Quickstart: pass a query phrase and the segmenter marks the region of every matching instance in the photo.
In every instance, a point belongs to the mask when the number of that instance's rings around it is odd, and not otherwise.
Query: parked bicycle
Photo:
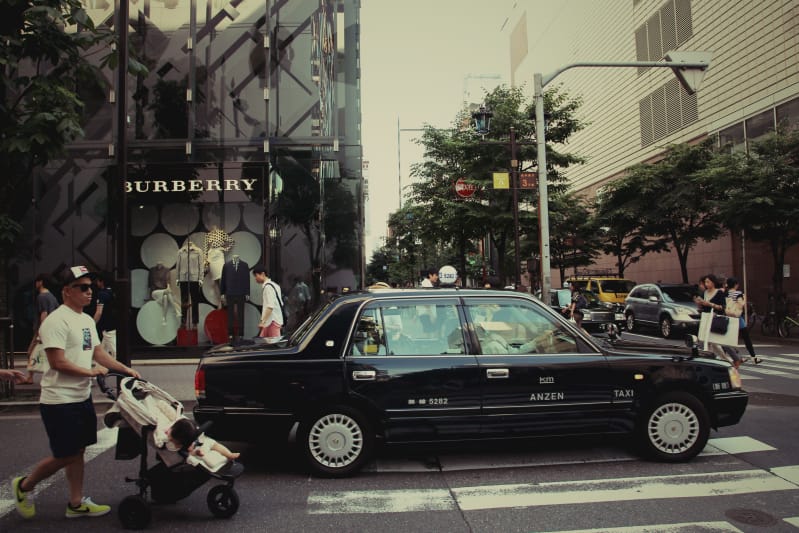
[[[768,300],[767,311],[761,322],[761,332],[763,335],[772,336],[778,335],[779,324],[780,320],[777,312],[776,297],[772,294],[768,294]]]
[[[791,335],[791,331],[798,327],[799,327],[799,310],[797,310],[793,316],[787,313],[780,322],[778,328],[779,337],[786,338]]]

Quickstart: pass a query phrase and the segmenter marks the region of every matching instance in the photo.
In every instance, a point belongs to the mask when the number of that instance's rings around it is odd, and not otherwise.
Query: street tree
[[[509,140],[510,127],[514,128],[517,140],[517,171],[535,169],[536,153],[532,100],[526,99],[522,89],[499,86],[485,96],[485,104],[493,113],[491,130],[483,138],[472,129],[470,114],[466,109],[458,113],[450,129],[442,129],[426,126],[417,144],[424,146],[424,161],[413,166],[412,175],[418,180],[410,186],[409,200],[424,208],[420,215],[429,222],[424,227],[436,229],[439,237],[457,249],[459,270],[465,272],[471,243],[487,235],[497,256],[496,270],[502,279],[506,279],[506,272],[513,270],[513,263],[507,259],[511,254],[514,232],[512,189],[493,188],[493,172],[510,171],[511,154]],[[555,196],[568,188],[562,173],[563,169],[582,160],[576,155],[556,150],[553,145],[563,143],[584,125],[574,117],[579,101],[553,88],[545,96],[545,104],[549,117],[547,134],[550,194]],[[538,190],[518,190],[519,208],[520,257],[529,257],[538,250],[538,223],[533,208]],[[458,199],[453,190],[453,183],[460,178],[477,187],[477,193],[470,199]]]
[[[723,194],[723,188],[716,180],[708,179],[706,171],[714,157],[712,141],[694,145],[687,144],[671,145],[666,150],[662,160],[649,164],[639,164],[629,168],[620,185],[629,191],[629,208],[641,216],[642,233],[652,238],[652,245],[667,250],[674,250],[678,259],[683,283],[688,283],[687,263],[690,251],[701,241],[709,242],[719,237],[724,231],[714,199]]]
[[[667,250],[667,243],[661,239],[654,239],[644,233],[641,222],[645,213],[640,211],[649,205],[638,196],[638,190],[633,182],[620,179],[609,183],[602,188],[591,208],[591,222],[593,238],[602,253],[615,258],[618,276],[623,278],[626,268],[638,262],[645,254]]]
[[[572,193],[561,193],[550,197],[550,239],[551,265],[559,270],[561,280],[566,279],[566,268],[573,268],[576,275],[578,267],[591,265],[597,254],[597,246],[588,206],[585,200]]]
[[[731,229],[745,232],[746,237],[754,241],[767,243],[771,252],[773,269],[771,274],[773,291],[778,296],[783,294],[783,267],[787,250],[799,243],[799,232],[797,228],[799,213],[799,130],[775,132],[751,144],[749,155],[735,154],[719,158],[716,165],[708,172],[707,178],[716,180],[724,190],[724,195],[719,198],[718,209],[725,225]]]

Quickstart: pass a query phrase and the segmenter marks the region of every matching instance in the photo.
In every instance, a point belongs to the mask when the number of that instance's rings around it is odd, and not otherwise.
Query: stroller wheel
[[[228,518],[234,515],[237,511],[239,507],[239,498],[234,488],[227,485],[217,485],[210,490],[207,497],[207,504],[212,514],[218,518]]]
[[[119,506],[118,515],[121,522],[126,529],[144,529],[151,522],[151,509],[149,504],[142,496],[136,495],[132,495],[124,498]]]

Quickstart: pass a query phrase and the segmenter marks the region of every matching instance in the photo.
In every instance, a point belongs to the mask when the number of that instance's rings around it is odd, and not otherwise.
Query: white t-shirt
[[[65,305],[61,305],[47,317],[39,331],[44,348],[60,348],[64,350],[65,358],[74,364],[86,369],[91,369],[94,349],[100,343],[94,320],[88,314],[76,312]],[[69,375],[50,368],[43,375],[41,382],[41,392],[40,403],[45,404],[59,404],[81,402],[89,398],[91,394],[91,377]]]
[[[282,300],[281,288],[275,283],[270,280],[263,283],[263,302],[262,321],[267,308],[272,308],[271,316],[269,314],[269,323],[273,321],[282,326],[284,323],[284,318],[281,309],[280,302],[278,299],[278,295],[280,296],[280,300]]]

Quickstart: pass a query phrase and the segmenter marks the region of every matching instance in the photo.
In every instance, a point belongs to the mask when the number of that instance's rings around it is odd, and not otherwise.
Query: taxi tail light
[[[728,370],[730,379],[731,387],[734,389],[738,389],[742,388],[742,380],[739,371],[735,368],[731,366]]]
[[[202,399],[206,397],[206,389],[205,370],[201,368],[196,370],[194,379],[195,391],[195,395],[198,399]]]

